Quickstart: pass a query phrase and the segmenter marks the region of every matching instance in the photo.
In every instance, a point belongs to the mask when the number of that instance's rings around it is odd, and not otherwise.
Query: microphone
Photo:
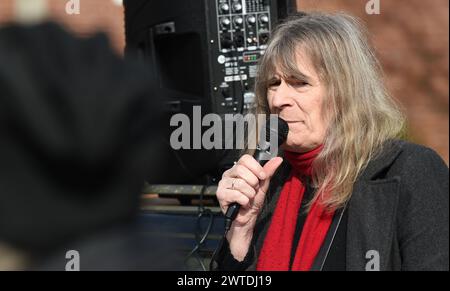
[[[271,117],[266,120],[266,123],[262,130],[260,137],[263,138],[257,147],[253,156],[257,162],[258,161],[261,166],[263,166],[269,161],[272,156],[270,152],[270,145],[271,136],[277,136],[278,147],[282,145],[286,140],[288,135],[289,129],[288,124],[282,119],[278,117],[275,118]],[[241,205],[236,202],[230,204],[225,214],[225,221],[226,219],[225,228],[227,232],[231,226],[232,221],[235,219],[239,211]],[[275,127],[274,122],[276,125]]]

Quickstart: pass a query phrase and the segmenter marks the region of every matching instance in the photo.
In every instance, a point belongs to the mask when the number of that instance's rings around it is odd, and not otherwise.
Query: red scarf
[[[285,271],[289,270],[289,266],[292,246],[297,219],[303,196],[305,187],[299,177],[312,175],[312,163],[323,147],[322,145],[314,150],[302,154],[291,152],[285,152],[285,158],[289,161],[292,166],[291,174],[285,183],[282,190],[266,236],[264,242],[257,264],[257,270],[266,271]],[[319,202],[315,202],[307,216],[295,254],[292,266],[292,270],[297,271],[306,271],[310,269],[330,227],[334,213],[327,212]]]

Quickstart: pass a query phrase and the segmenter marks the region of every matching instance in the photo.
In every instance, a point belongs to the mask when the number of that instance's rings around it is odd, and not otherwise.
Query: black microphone
[[[282,118],[276,117],[274,122],[274,117],[267,119],[265,126],[262,130],[262,134],[259,136],[264,139],[260,141],[253,156],[260,165],[263,166],[272,158],[272,154],[270,152],[271,146],[270,141],[272,137],[277,136],[278,148],[286,141],[288,135],[289,129],[288,124]],[[230,204],[225,214],[226,222],[225,227],[227,232],[231,226],[232,221],[235,219],[239,211],[241,205],[236,202]]]

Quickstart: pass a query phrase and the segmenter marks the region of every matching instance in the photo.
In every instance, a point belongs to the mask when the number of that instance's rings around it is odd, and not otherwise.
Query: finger
[[[228,170],[224,171],[222,175],[222,179],[226,177],[231,177],[231,172],[232,174],[233,167],[229,168]]]
[[[218,199],[222,199],[224,198],[224,194],[223,190],[229,189],[232,190],[236,190],[240,192],[249,198],[253,198],[256,194],[256,190],[244,180],[239,178],[232,178],[226,177],[219,181],[218,189],[216,195]]]
[[[262,166],[251,156],[247,154],[240,158],[237,164],[242,165],[246,167],[256,176],[260,179],[262,180],[266,178],[267,177],[265,172]]]
[[[236,202],[240,205],[245,208],[249,207],[250,199],[245,195],[239,191],[236,190],[226,189],[224,190],[223,190],[225,206],[227,208],[232,203]]]
[[[229,174],[230,177],[240,178],[242,179],[248,184],[252,187],[255,188],[259,185],[259,178],[249,169],[246,166],[242,165],[235,165],[232,169]]]
[[[248,200],[252,199],[246,195],[239,190],[235,189],[231,189],[226,186],[230,184],[229,179],[222,179],[219,183],[218,188],[216,194],[216,196],[219,201],[219,203],[223,204],[226,206],[231,203],[233,202],[237,202],[236,199],[238,199],[240,195],[241,196],[245,196]],[[247,199],[246,201],[242,201],[244,202],[247,203]]]
[[[283,160],[281,157],[275,157],[267,162],[264,166],[264,170],[267,175],[269,178],[273,176],[275,172],[279,167],[282,164]]]
[[[256,190],[251,186],[244,180],[239,178],[228,178],[227,184],[230,186],[226,187],[227,188],[232,190],[236,190],[247,196],[249,198],[253,198],[256,194]]]

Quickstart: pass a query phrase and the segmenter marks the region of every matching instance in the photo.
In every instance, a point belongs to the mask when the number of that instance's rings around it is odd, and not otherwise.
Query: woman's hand
[[[282,163],[282,158],[278,157],[272,159],[266,163],[263,168],[251,155],[243,155],[233,167],[224,172],[221,180],[218,185],[217,196],[222,212],[225,213],[231,203],[238,202],[241,206],[239,212],[231,227],[227,237],[230,245],[231,252],[238,261],[244,258],[251,240],[256,222],[256,219],[262,208],[269,185],[271,179],[276,170]]]

